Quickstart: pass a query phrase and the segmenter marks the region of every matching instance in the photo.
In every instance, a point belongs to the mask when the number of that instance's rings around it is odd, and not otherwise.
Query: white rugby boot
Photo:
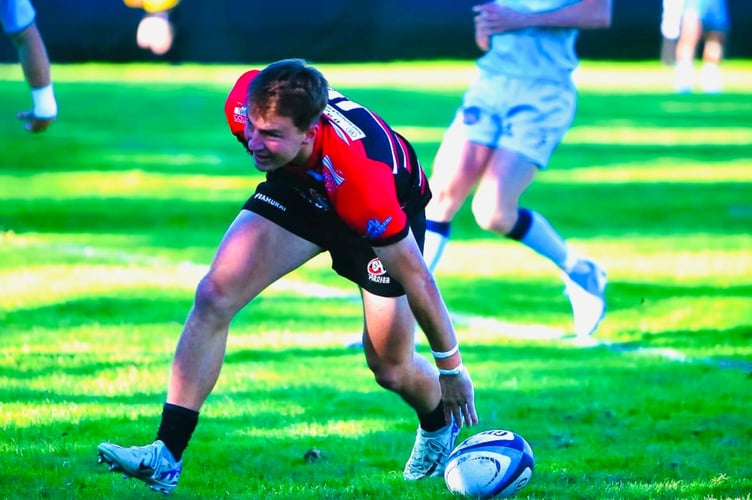
[[[176,461],[171,453],[160,439],[153,443],[145,446],[124,447],[108,442],[101,443],[98,447],[98,462],[110,464],[110,471],[116,472],[120,471],[126,476],[135,478],[145,482],[155,491],[160,491],[166,494],[174,490],[177,485],[182,469],[182,460]]]
[[[429,477],[436,477],[443,476],[447,460],[455,445],[456,438],[460,430],[453,419],[452,423],[436,431],[428,432],[419,427],[413,449],[410,458],[404,468],[403,476],[405,480],[413,481]]]
[[[572,307],[574,322],[574,332],[579,337],[586,337],[591,335],[595,332],[605,315],[606,306],[605,297],[605,290],[607,282],[607,275],[604,269],[591,260],[583,260],[588,270],[584,271],[576,271],[561,274],[566,286],[566,291]]]

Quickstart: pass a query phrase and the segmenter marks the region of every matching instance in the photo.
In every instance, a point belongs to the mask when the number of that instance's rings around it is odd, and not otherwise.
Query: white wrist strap
[[[450,357],[457,353],[459,349],[459,345],[457,343],[453,348],[447,351],[441,352],[439,352],[431,350],[431,353],[435,360],[436,359],[445,359]]]
[[[462,374],[464,370],[464,366],[461,362],[458,366],[452,369],[443,369],[439,368],[438,370],[440,376],[456,376]]]
[[[57,114],[58,111],[52,84],[49,84],[43,87],[35,88],[31,89],[32,98],[34,105],[33,113],[34,117],[42,119],[54,118]]]

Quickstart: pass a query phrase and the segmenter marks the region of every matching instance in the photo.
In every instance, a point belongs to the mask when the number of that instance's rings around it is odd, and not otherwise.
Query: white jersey
[[[572,28],[549,28],[541,27],[523,29],[495,35],[491,37],[491,46],[489,51],[477,61],[478,67],[488,73],[535,79],[541,79],[557,81],[570,78],[572,71],[579,65],[575,45],[579,30]],[[582,0],[496,0],[496,3],[521,12],[544,12],[559,9],[578,2]]]

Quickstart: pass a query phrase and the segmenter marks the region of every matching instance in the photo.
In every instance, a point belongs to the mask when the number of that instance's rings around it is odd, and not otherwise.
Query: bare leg
[[[437,408],[441,399],[441,389],[435,369],[425,358],[416,354],[414,347],[414,318],[405,296],[395,298],[381,297],[362,290],[364,313],[364,348],[367,362],[379,385],[398,394],[418,413],[428,413]]]
[[[443,140],[435,158],[430,183],[433,193],[433,197],[426,209],[427,218],[434,221],[447,222],[452,219],[483,174],[494,149],[490,147],[477,144],[464,140],[463,135],[450,129]]]
[[[217,381],[224,357],[230,321],[239,310],[270,284],[310,259],[322,250],[318,247],[298,237],[254,213],[242,211],[226,233],[208,273],[201,281],[197,289],[194,305],[190,312],[179,340],[173,362],[167,399],[168,403],[198,411]]]
[[[677,92],[684,93],[690,92],[693,89],[695,77],[694,62],[697,50],[697,46],[702,36],[702,26],[699,17],[692,13],[686,13],[683,17],[679,40],[678,39],[676,50],[675,85]]]
[[[484,229],[496,232],[501,235],[507,235],[512,229],[517,221],[520,197],[533,181],[537,172],[537,167],[525,157],[506,149],[496,149],[489,163],[482,176],[472,203],[473,213],[479,226]]]
[[[722,77],[720,68],[720,64],[723,57],[723,52],[725,37],[724,32],[714,31],[710,31],[705,34],[703,53],[703,64],[699,74],[700,85],[703,91],[707,93],[718,93],[722,91]]]
[[[449,238],[449,224],[481,177],[493,152],[492,148],[466,141],[458,126],[452,126],[446,133],[433,164],[433,170],[430,181],[433,197],[426,209],[426,214],[429,224],[436,224],[444,228],[430,227],[425,236],[424,258],[430,270],[435,272]]]

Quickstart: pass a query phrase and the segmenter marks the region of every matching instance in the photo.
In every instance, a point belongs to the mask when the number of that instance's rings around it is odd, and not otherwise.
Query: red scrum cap
[[[260,71],[258,70],[250,70],[241,75],[236,82],[229,94],[225,104],[225,111],[227,120],[231,130],[231,133],[237,137],[238,135],[243,136],[246,122],[246,106],[247,90],[250,83]]]

